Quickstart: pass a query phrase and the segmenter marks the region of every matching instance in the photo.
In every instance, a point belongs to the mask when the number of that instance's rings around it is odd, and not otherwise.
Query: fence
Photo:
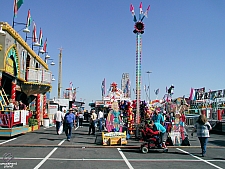
[[[21,124],[26,125],[28,124],[28,120],[32,115],[32,113],[26,110],[19,110],[17,111],[5,112],[5,114],[0,114],[0,127],[8,128],[12,128],[14,126],[19,125]]]
[[[186,115],[186,125],[191,126],[193,126],[196,122],[199,116],[200,115]]]

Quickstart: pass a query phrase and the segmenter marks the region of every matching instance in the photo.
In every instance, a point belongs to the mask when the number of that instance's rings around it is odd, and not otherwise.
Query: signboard
[[[58,108],[58,105],[56,104],[49,104],[48,107],[48,113],[53,115],[57,112]]]
[[[21,110],[21,123],[24,125],[26,125],[26,117],[28,113],[29,115],[29,111],[25,110]]]
[[[108,101],[105,101],[104,103],[106,107],[111,107],[112,103],[109,99]]]
[[[195,100],[202,100],[207,99],[214,100],[216,98],[224,98],[225,96],[225,89],[221,90],[220,90],[205,92],[205,86],[204,88],[194,89],[195,91]]]
[[[103,100],[99,100],[95,102],[95,106],[97,106],[104,105],[104,101]]]
[[[12,59],[11,58],[7,58],[5,70],[6,72],[12,75],[14,75],[14,64]]]
[[[19,122],[20,118],[20,111],[18,110],[19,111],[14,111],[14,122]]]
[[[60,105],[60,106],[64,106],[68,108],[69,108],[69,99],[57,99],[54,101]]]
[[[103,145],[125,145],[127,144],[126,135],[126,131],[122,132],[112,132],[106,133],[102,132],[102,135]]]

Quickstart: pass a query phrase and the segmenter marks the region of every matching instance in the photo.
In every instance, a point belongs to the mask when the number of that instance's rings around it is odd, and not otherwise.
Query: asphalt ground
[[[123,146],[103,146],[95,143],[95,135],[88,135],[88,128],[87,124],[82,128],[77,128],[73,129],[73,134],[70,142],[66,141],[65,134],[60,135],[56,135],[55,127],[46,128],[42,127],[38,130],[11,138],[0,138],[0,168],[12,167],[17,169],[48,169],[52,168],[61,169],[67,168],[84,169],[101,169],[105,168],[110,169],[146,169],[152,168],[154,169],[169,168],[196,169],[194,168],[202,169],[219,168],[217,169],[225,168],[225,135],[211,134],[207,147],[206,157],[201,157],[201,151],[198,139],[196,136],[189,138],[191,146],[168,147],[170,152],[164,153],[160,150],[152,151],[146,154],[141,153],[139,148],[142,142],[136,141],[133,139],[128,140],[128,144]]]

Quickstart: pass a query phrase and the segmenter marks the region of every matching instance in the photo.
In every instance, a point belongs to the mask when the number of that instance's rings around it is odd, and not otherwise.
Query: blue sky
[[[120,88],[122,73],[129,73],[131,80],[131,89],[135,88],[136,35],[133,32],[134,23],[130,11],[130,3],[134,6],[136,15],[139,15],[139,5],[141,1],[131,0],[117,0],[113,1],[109,0],[57,1],[48,1],[44,0],[32,1],[24,0],[24,3],[19,10],[16,22],[26,22],[27,12],[30,8],[32,18],[35,22],[38,30],[42,27],[43,35],[43,39],[48,38],[48,44],[47,51],[56,64],[55,66],[49,66],[56,79],[52,84],[53,87],[51,97],[57,97],[58,71],[58,63],[59,49],[62,45],[63,51],[63,59],[62,84],[63,90],[69,87],[69,83],[72,82],[74,87],[78,87],[77,100],[84,100],[87,108],[89,102],[101,99],[101,84],[104,78],[106,79],[106,86],[108,90],[111,82],[116,82]],[[144,18],[145,28],[145,32],[142,37],[142,95],[142,99],[146,99],[143,86],[149,84],[147,71],[152,71],[150,78],[151,99],[155,99],[156,96],[153,91],[158,88],[160,89],[158,98],[162,98],[165,93],[165,88],[173,84],[175,88],[173,97],[177,97],[185,95],[189,95],[191,87],[196,88],[206,87],[206,91],[224,89],[224,85],[225,41],[225,1],[221,0],[190,0],[186,1],[174,0],[160,0],[154,1],[142,0],[144,12],[149,4],[152,7],[148,14],[148,18]],[[5,10],[0,10],[0,21],[5,21],[12,25],[13,7],[13,0],[0,0],[1,8]],[[22,29],[21,25],[18,25],[14,28],[18,31]],[[25,34],[21,31],[21,36],[25,38]],[[136,98],[132,91],[132,99]]]

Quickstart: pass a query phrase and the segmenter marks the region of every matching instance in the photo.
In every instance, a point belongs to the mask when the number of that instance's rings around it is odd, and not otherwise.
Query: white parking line
[[[42,161],[33,169],[37,169],[41,167],[49,158],[50,156],[51,158],[51,155],[59,148],[58,147],[54,148]],[[65,140],[65,139],[61,141],[58,145],[58,146],[62,145]],[[77,128],[74,129],[77,130],[78,126]]]
[[[214,167],[220,169],[224,169],[220,167],[209,162],[208,161],[194,155],[190,153],[179,148],[175,148],[178,150],[187,154],[188,154],[193,157],[208,164]]]
[[[54,148],[41,162],[33,169],[37,169],[41,167],[44,163],[44,162],[48,160],[49,158],[58,148]],[[61,141],[58,145],[61,145],[65,140],[65,139]]]
[[[197,159],[128,159],[129,161],[134,162],[182,162],[199,162],[199,160]],[[86,158],[88,159],[83,158],[78,159],[68,158],[48,158],[49,161],[80,161],[124,161],[124,159],[94,159],[96,158],[92,159]],[[26,157],[28,158],[20,157],[15,157],[12,159],[17,160],[42,160],[45,158],[35,157]],[[221,162],[225,163],[225,160],[207,160],[205,161],[212,162]],[[0,160],[3,160],[3,157],[1,157]]]
[[[0,143],[0,145],[1,145],[14,140],[18,138],[13,138],[11,139]]]
[[[125,162],[127,165],[129,169],[134,169],[128,160],[123,153],[120,148],[117,148],[117,149]]]

